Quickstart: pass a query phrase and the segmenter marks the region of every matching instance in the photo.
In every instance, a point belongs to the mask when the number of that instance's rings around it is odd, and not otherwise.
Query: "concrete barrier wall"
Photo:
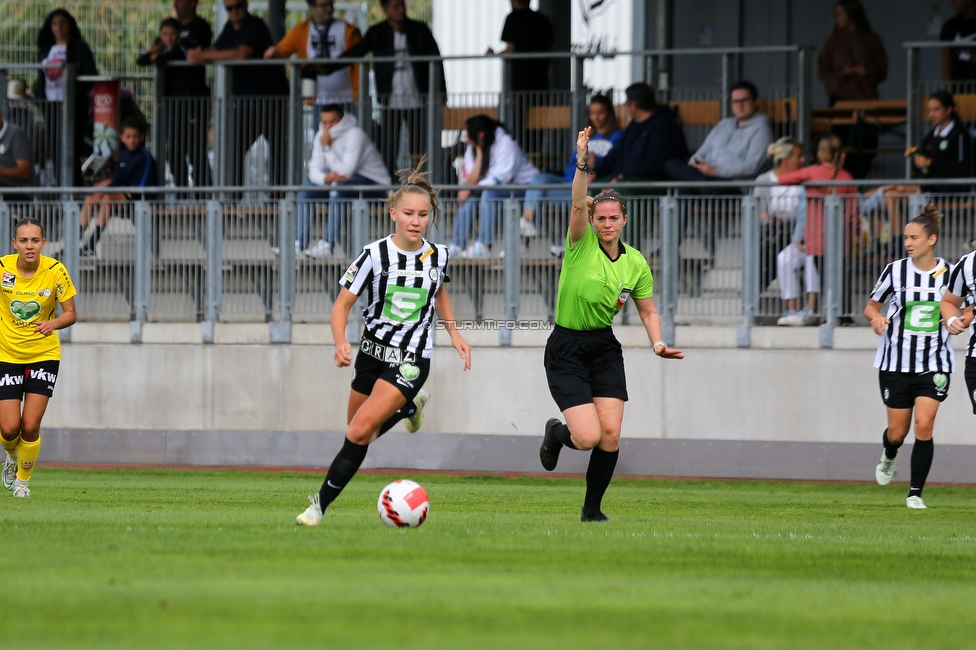
[[[119,462],[197,462],[205,464],[327,465],[344,429],[351,370],[335,368],[326,326],[317,326],[318,337],[302,335],[305,344],[275,345],[261,343],[260,326],[235,326],[214,344],[191,343],[195,330],[183,326],[149,335],[149,340],[189,342],[122,343],[123,328],[79,327],[65,346],[57,389],[43,424],[55,435],[45,447],[48,460]],[[886,417],[872,363],[877,338],[866,328],[836,330],[834,349],[819,349],[816,329],[754,328],[752,349],[734,349],[735,330],[718,328],[678,328],[676,344],[687,348],[684,361],[664,361],[653,355],[641,328],[621,327],[616,332],[623,343],[630,399],[625,411],[622,438],[635,442],[647,441],[676,459],[671,465],[677,474],[722,475],[721,459],[727,458],[746,475],[764,475],[746,461],[763,449],[796,455],[796,462],[812,453],[843,458],[845,445],[878,455]],[[547,388],[542,361],[545,332],[516,339],[515,347],[481,346],[474,348],[472,371],[464,372],[453,348],[437,345],[426,387],[431,395],[421,436],[447,457],[460,448],[485,457],[480,467],[459,455],[452,466],[442,466],[403,435],[382,462],[392,466],[525,471],[523,458],[499,461],[513,452],[531,458],[545,420],[559,414]],[[962,372],[964,358],[958,352],[959,370],[953,377],[949,398],[939,411],[935,435],[938,445],[959,445],[957,452],[976,459],[974,422]],[[479,331],[468,338],[488,344],[497,333]],[[651,461],[629,473],[663,473]],[[701,459],[680,459],[683,444]],[[846,478],[826,470],[808,478]],[[187,448],[199,448],[196,461]],[[111,448],[127,450],[113,458]],[[714,453],[714,462],[700,455]]]

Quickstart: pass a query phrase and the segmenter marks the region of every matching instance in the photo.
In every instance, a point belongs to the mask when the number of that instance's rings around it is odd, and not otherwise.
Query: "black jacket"
[[[973,157],[973,138],[960,120],[956,119],[950,132],[944,137],[938,136],[934,127],[925,135],[918,149],[919,154],[932,159],[927,176],[915,168],[914,173],[917,178],[966,178],[974,176]],[[941,193],[966,192],[970,191],[970,186],[959,186],[925,187],[926,191]]]
[[[375,56],[391,57],[396,55],[394,44],[394,31],[392,26],[387,20],[370,27],[360,42],[343,52],[342,57],[363,57],[370,52]],[[407,47],[411,56],[440,55],[439,49],[431,31],[424,23],[407,18],[403,26],[407,39]],[[381,95],[389,96],[392,92],[395,63],[376,63],[375,68],[376,91]],[[422,93],[428,93],[430,85],[428,62],[412,62],[414,76],[418,89]],[[442,62],[438,62],[440,81],[440,92],[445,93],[446,87]]]
[[[687,145],[682,131],[668,106],[660,105],[655,108],[650,117],[641,123],[632,120],[627,126],[619,143],[603,158],[598,161],[594,170],[597,176],[604,176],[610,174],[614,176],[622,175],[629,179],[640,179],[656,180],[664,178],[664,163],[671,158],[687,159]]]

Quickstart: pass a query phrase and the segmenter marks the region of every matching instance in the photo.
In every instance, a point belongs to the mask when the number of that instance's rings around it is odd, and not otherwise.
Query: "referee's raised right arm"
[[[590,138],[591,128],[588,126],[579,133],[577,141],[577,164],[572,186],[572,207],[569,228],[569,243],[571,247],[584,236],[589,225],[589,209],[587,191],[588,187],[587,176],[588,143]]]

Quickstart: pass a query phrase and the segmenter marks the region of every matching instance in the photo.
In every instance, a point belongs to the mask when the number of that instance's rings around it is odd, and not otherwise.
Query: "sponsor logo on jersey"
[[[420,261],[423,262],[427,260],[433,253],[434,249],[431,245],[425,252],[420,255]]]
[[[36,301],[23,302],[19,300],[15,300],[10,303],[10,312],[21,321],[28,321],[38,315],[41,310],[40,304]]]
[[[2,274],[2,278],[0,278],[0,286],[7,288],[14,288],[15,284],[16,278],[15,274],[8,272],[4,271]]]
[[[425,276],[423,270],[396,270],[394,271],[383,271],[382,275],[387,276],[398,277],[417,278]]]
[[[407,323],[419,322],[421,312],[428,300],[428,290],[421,287],[406,287],[393,285],[387,287],[383,312],[384,317],[394,322]]]

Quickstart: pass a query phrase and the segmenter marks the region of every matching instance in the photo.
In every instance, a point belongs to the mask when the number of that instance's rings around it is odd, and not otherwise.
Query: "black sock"
[[[399,422],[416,414],[417,410],[417,405],[412,401],[410,401],[406,404],[383,423],[380,427],[377,437],[382,436],[391,429]]]
[[[583,508],[583,513],[592,513],[600,511],[603,496],[612,478],[619,453],[619,449],[612,452],[607,452],[596,446],[591,453],[586,475],[586,491]]]
[[[914,443],[911,458],[911,476],[909,497],[914,496],[921,496],[932,462],[934,453],[934,444],[932,440],[920,440],[916,439]]]
[[[553,426],[550,431],[553,439],[561,443],[562,445],[571,449],[577,449],[572,441],[570,431],[567,425],[561,422],[560,424]]]
[[[883,434],[883,443],[885,456],[889,459],[893,459],[896,457],[898,450],[902,445],[904,441],[897,443],[897,444],[890,442],[887,435],[888,429],[886,428]]]
[[[343,446],[336,456],[331,464],[319,493],[320,499],[320,506],[323,512],[339,495],[345,486],[353,477],[358,470],[366,455],[369,445],[359,445],[345,438]]]

